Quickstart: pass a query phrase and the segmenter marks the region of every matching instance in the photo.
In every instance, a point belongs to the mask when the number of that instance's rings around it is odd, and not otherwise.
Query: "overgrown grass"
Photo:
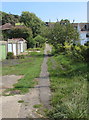
[[[52,57],[49,59],[48,66],[50,75],[51,85],[51,90],[53,94],[52,95],[51,103],[53,107],[48,113],[49,118],[53,118],[51,119],[56,120],[67,118],[75,119],[80,118],[78,119],[84,118],[82,119],[88,118],[88,94],[87,83],[88,85],[87,76],[87,72],[88,74],[87,68],[87,64],[82,62],[75,62],[67,56],[65,55],[59,55],[61,56]]]
[[[17,64],[13,65],[12,63],[10,66],[10,63],[3,66],[2,71],[2,75],[13,75],[11,74],[18,75],[23,75],[24,77],[18,80],[18,83],[14,84],[14,88],[10,89],[11,90],[20,90],[22,94],[23,93],[24,93],[28,92],[29,88],[33,87],[36,82],[35,80],[34,82],[34,78],[40,77],[39,76],[41,70],[41,66],[43,59],[44,54],[43,56],[43,50],[39,53],[35,52],[33,53],[29,53],[31,54],[24,57],[26,58],[22,59],[18,59],[18,60]]]

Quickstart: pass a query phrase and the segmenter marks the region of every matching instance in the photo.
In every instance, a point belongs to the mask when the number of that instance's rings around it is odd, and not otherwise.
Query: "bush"
[[[66,45],[65,46],[65,54],[66,52],[68,56],[69,56],[76,61],[87,61],[88,56],[87,54],[88,52],[86,51],[88,51],[87,47],[88,48],[87,46],[79,45],[73,46],[75,45],[68,45],[70,46]]]
[[[14,59],[15,57],[13,53],[12,52],[8,52],[7,55],[7,59]]]
[[[24,59],[26,57],[23,55],[19,55],[18,54],[17,59]]]
[[[36,49],[38,47],[42,47],[46,40],[45,38],[39,35],[37,36],[32,40],[36,42],[35,43]]]

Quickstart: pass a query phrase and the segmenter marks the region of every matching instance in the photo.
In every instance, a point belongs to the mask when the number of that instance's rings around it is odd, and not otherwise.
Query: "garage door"
[[[12,52],[12,44],[8,44],[8,52]]]
[[[22,44],[18,43],[18,56],[20,54],[21,50],[21,45]]]
[[[0,60],[6,59],[6,46],[4,45],[0,45]]]
[[[13,44],[13,52],[15,56],[16,54],[16,44]]]
[[[23,43],[21,43],[21,52],[23,52]]]

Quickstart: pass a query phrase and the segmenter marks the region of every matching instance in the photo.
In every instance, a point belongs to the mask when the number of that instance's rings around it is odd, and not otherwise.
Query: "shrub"
[[[17,59],[24,59],[26,57],[23,55],[19,55],[18,54]]]
[[[12,52],[8,52],[7,55],[7,59],[14,59],[15,57],[13,53]]]
[[[32,40],[36,42],[35,43],[36,49],[38,47],[42,47],[46,40],[45,38],[39,35],[37,36]]]

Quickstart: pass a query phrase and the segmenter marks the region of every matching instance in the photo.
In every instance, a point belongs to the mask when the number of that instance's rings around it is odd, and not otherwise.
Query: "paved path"
[[[46,43],[46,47],[44,51],[45,56],[44,59],[41,69],[40,77],[39,84],[40,95],[40,99],[41,103],[45,106],[43,107],[50,108],[50,96],[51,94],[50,89],[49,85],[50,86],[49,78],[49,74],[47,68],[48,70],[47,66],[48,56],[47,52],[50,51],[51,53],[51,47],[47,44]]]
[[[12,88],[13,88],[13,84],[17,83],[19,79],[20,79],[24,76],[20,75],[21,76],[13,75],[7,75],[3,76],[0,76],[0,95],[5,89]]]
[[[8,96],[1,96],[1,94],[5,89],[9,88],[13,88],[13,84],[14,84],[19,81],[17,80],[23,77],[23,76],[9,75],[5,75],[7,76],[3,76],[1,77],[0,75],[0,119],[3,118],[18,118],[18,114],[20,109],[21,104],[17,102],[24,96],[22,95]]]

